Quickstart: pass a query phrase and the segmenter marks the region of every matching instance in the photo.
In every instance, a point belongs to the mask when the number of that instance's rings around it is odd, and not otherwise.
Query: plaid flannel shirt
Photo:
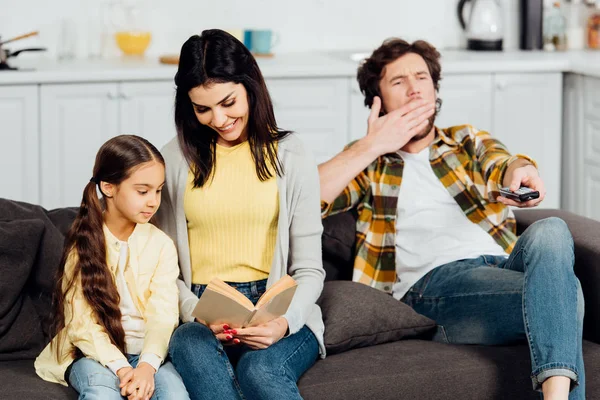
[[[511,155],[503,144],[484,131],[479,131],[468,124],[442,129],[436,128],[436,137],[430,148],[430,161],[433,171],[463,211],[467,218],[487,232],[507,253],[511,252],[517,240],[515,216],[510,209],[496,200],[508,166],[517,159],[523,158],[536,165],[532,159],[524,155]],[[357,207],[358,215],[356,230],[356,253],[352,279],[391,294],[396,279],[395,244],[397,207],[403,169],[403,161],[397,152],[381,156],[358,175],[332,203],[322,202],[322,218]]]

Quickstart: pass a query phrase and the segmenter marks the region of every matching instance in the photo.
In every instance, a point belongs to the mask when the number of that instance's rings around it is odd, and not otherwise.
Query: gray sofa
[[[445,345],[429,341],[425,333],[405,339],[340,352],[316,363],[298,382],[304,399],[539,399],[531,390],[528,349],[526,344],[494,347]],[[77,395],[72,389],[44,382],[35,375],[32,361],[49,339],[47,330],[54,273],[60,257],[63,236],[74,218],[76,210],[69,208],[47,211],[38,206],[0,199],[0,330],[0,399],[76,399]],[[520,231],[537,219],[553,215],[563,218],[568,224],[575,238],[576,254],[576,272],[581,281],[586,300],[585,336],[584,351],[589,399],[600,399],[600,327],[600,223],[560,211],[533,210],[516,214]],[[351,212],[324,219],[323,257],[329,280],[347,280],[351,277],[355,219]]]

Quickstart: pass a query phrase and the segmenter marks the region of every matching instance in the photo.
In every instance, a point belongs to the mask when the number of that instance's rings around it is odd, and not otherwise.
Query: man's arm
[[[477,131],[475,135],[477,157],[482,169],[489,201],[498,201],[506,205],[515,206],[523,208],[536,206],[544,199],[546,192],[544,184],[539,175],[535,162],[530,158],[524,155],[518,154],[514,156],[510,154],[504,145],[485,131]],[[526,186],[540,192],[540,198],[523,203],[519,203],[498,195],[500,186],[509,187],[513,192],[522,186]]]
[[[326,203],[331,203],[374,161],[381,155],[398,151],[415,135],[419,133],[428,124],[428,118],[435,112],[435,104],[431,104],[420,99],[413,101],[398,109],[380,117],[381,101],[379,97],[375,97],[368,120],[368,130],[367,135],[328,161],[319,165],[321,199]]]
[[[356,142],[330,160],[323,163],[318,166],[321,194],[321,201],[328,203],[332,203],[350,184],[354,180],[379,156],[373,149],[368,136],[366,136]],[[364,185],[357,185],[361,187]]]

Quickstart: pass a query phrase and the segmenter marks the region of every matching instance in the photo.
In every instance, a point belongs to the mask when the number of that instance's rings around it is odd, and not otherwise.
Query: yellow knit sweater
[[[212,278],[217,277],[227,282],[247,282],[268,278],[276,243],[279,206],[276,176],[262,183],[257,176],[248,141],[231,147],[216,146],[216,167],[213,171],[213,177],[201,188],[193,188],[193,175],[190,170],[184,200],[184,209],[187,221],[192,272],[192,282],[196,284],[207,284]]]

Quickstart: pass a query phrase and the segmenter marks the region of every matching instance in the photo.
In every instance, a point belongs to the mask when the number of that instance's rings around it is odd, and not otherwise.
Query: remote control
[[[502,196],[518,202],[524,202],[535,199],[539,198],[539,192],[527,187],[521,187],[513,193],[508,187],[503,187],[498,190]]]

